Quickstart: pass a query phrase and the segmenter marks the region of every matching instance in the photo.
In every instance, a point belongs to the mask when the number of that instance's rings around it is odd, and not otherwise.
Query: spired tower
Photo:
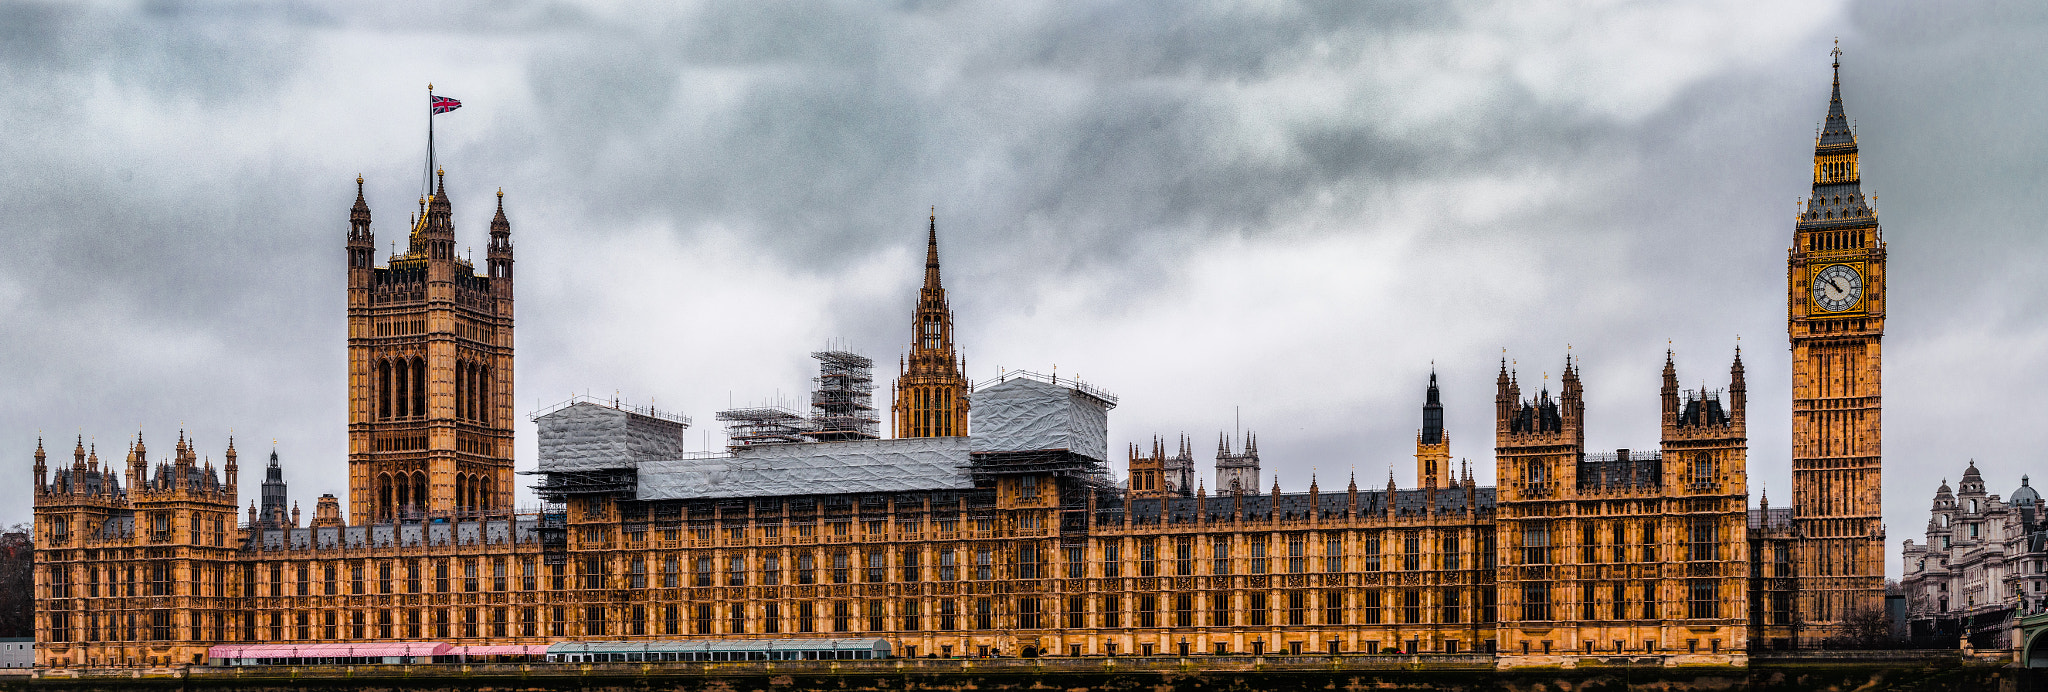
[[[375,266],[371,216],[358,178],[358,197],[350,214],[348,312],[349,343],[350,523],[509,510],[513,499],[513,323],[512,244],[501,191],[490,228],[486,274],[476,274],[470,257],[458,254],[443,171],[435,171],[436,188],[412,223],[407,252],[391,256],[386,267]]]
[[[1448,435],[1443,426],[1443,411],[1435,372],[1432,371],[1422,412],[1422,426],[1418,433],[1416,448],[1418,488],[1448,489],[1451,483],[1449,443]]]
[[[967,435],[969,400],[964,361],[956,355],[951,333],[951,315],[941,283],[934,212],[930,219],[927,260],[924,281],[914,319],[914,337],[910,353],[902,364],[892,407],[895,436],[899,438],[932,437],[954,437]]]
[[[1838,48],[1833,52],[1835,77],[1828,112],[1815,150],[1812,193],[1798,219],[1788,258],[1788,328],[1793,360],[1793,514],[1799,578],[1799,612],[1807,627],[1802,636],[1807,644],[1832,632],[1834,625],[1858,613],[1882,608],[1885,536],[1881,512],[1881,341],[1884,323],[1886,251],[1875,211],[1861,192],[1857,142],[1846,116],[1841,95]]]
[[[1232,442],[1227,435],[1220,434],[1215,463],[1216,483],[1219,492],[1250,494],[1258,493],[1260,478],[1260,458],[1257,450],[1255,434],[1246,432],[1242,440],[1242,448],[1232,450]]]
[[[279,456],[274,448],[269,457],[269,462],[265,470],[265,478],[260,487],[261,510],[256,521],[251,525],[269,529],[285,528],[287,524],[287,485],[283,478]]]

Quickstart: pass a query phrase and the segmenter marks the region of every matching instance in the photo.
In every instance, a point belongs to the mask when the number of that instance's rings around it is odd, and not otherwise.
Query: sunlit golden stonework
[[[81,439],[69,467],[49,468],[39,442],[35,455],[38,664],[54,668],[202,663],[214,644],[427,641],[472,645],[607,640],[876,636],[897,656],[1027,655],[1058,656],[1314,653],[1468,655],[1502,666],[1570,665],[1593,658],[1643,663],[1744,665],[1751,650],[1806,646],[1874,599],[1883,556],[1878,512],[1877,343],[1882,321],[1883,245],[1856,185],[1854,137],[1843,126],[1838,84],[1817,155],[1814,198],[1798,224],[1788,278],[1794,369],[1795,500],[1791,508],[1748,508],[1745,368],[1735,352],[1725,389],[1682,390],[1670,352],[1661,373],[1658,450],[1589,450],[1578,362],[1567,356],[1555,384],[1526,385],[1505,362],[1496,374],[1493,488],[1455,459],[1434,374],[1423,392],[1416,447],[1291,465],[1330,468],[1414,456],[1414,484],[1295,490],[1262,483],[1257,436],[1219,436],[1211,491],[1186,436],[1128,450],[1127,482],[1113,482],[1108,425],[1118,397],[1075,379],[1010,370],[969,390],[939,276],[935,217],[929,225],[925,282],[913,311],[914,345],[895,384],[893,440],[873,434],[867,357],[825,351],[812,418],[774,407],[720,413],[735,429],[722,453],[687,450],[688,417],[614,401],[573,400],[537,413],[539,508],[513,509],[511,247],[501,200],[483,276],[456,252],[445,192],[424,203],[406,252],[375,268],[369,214],[360,192],[348,229],[350,486],[345,518],[338,498],[322,498],[310,523],[287,503],[282,468],[273,455],[258,505],[238,524],[237,457],[230,441],[219,472],[184,438],[168,461],[152,461],[138,436],[118,473]]]
[[[459,254],[445,184],[437,186],[413,221],[406,253],[391,257],[386,267],[375,267],[371,214],[360,192],[351,213],[348,241],[349,413],[350,522],[357,525],[409,516],[489,513],[511,507],[513,495],[512,330],[512,246],[500,194],[498,212],[490,225],[486,275],[476,275],[470,258]]]
[[[1812,194],[1799,217],[1788,259],[1788,328],[1792,347],[1793,529],[1798,538],[1799,614],[1808,627],[1801,636],[1809,641],[1850,616],[1880,611],[1884,602],[1885,534],[1882,517],[1881,346],[1885,317],[1885,245],[1872,202],[1861,192],[1857,142],[1841,101],[1839,50],[1827,117],[1816,143]]]

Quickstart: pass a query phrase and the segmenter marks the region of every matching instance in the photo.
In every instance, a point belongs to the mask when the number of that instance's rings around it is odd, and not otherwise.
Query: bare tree
[[[1891,617],[1882,609],[1858,609],[1837,623],[1828,644],[1828,648],[1850,649],[1865,649],[1886,648],[1893,645],[1893,625]]]

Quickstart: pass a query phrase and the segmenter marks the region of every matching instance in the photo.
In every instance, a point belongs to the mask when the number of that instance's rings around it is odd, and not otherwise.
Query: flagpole
[[[429,106],[429,134],[428,143],[429,147],[425,180],[426,194],[433,194],[433,180],[435,168],[435,154],[433,132],[433,86],[430,82],[428,86]]]

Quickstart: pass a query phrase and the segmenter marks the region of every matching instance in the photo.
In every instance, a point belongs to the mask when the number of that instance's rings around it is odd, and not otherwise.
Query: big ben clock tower
[[[1885,538],[1881,512],[1881,344],[1885,313],[1885,248],[1876,212],[1861,192],[1857,141],[1844,112],[1839,75],[1839,47],[1833,52],[1835,76],[1829,109],[1815,149],[1812,194],[1800,213],[1788,257],[1788,327],[1793,361],[1792,454],[1802,639],[1807,645],[1833,634],[1836,624],[1855,615],[1882,608]]]

